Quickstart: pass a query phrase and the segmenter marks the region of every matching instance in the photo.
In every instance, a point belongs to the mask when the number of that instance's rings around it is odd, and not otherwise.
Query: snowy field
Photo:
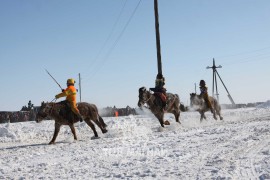
[[[166,125],[165,129],[160,128],[159,121],[150,115],[130,116],[115,118],[104,118],[109,130],[107,134],[102,134],[99,128],[96,128],[101,138],[92,140],[93,132],[84,122],[75,124],[79,141],[74,141],[69,127],[62,126],[55,145],[47,145],[52,137],[54,129],[54,121],[30,122],[7,124],[0,124],[0,179],[127,179],[241,179],[270,179],[270,107],[263,107],[231,110],[223,110],[223,121],[213,119],[210,113],[206,113],[207,120],[199,123],[199,112],[187,112],[181,113],[181,125],[176,123],[172,114],[164,115],[171,123],[170,127]]]

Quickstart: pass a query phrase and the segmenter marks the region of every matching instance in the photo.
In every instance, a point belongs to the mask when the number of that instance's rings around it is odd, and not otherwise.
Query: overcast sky
[[[136,107],[138,99],[138,90],[142,85],[148,88],[153,87],[157,70],[154,9],[154,0],[60,0],[0,0],[0,29],[1,95],[0,111],[17,111],[30,100],[36,105],[40,105],[41,101],[51,101],[60,89],[44,70],[47,69],[61,85],[65,89],[67,78],[73,78],[77,80],[76,86],[78,89],[79,75],[80,72],[82,80],[82,101],[94,103],[100,108],[108,106],[126,107],[127,106]],[[204,78],[209,88],[209,94],[212,94],[212,70],[205,67],[212,65],[213,57],[216,61],[216,65],[223,65],[218,71],[222,79],[236,103],[243,103],[269,100],[270,54],[270,25],[269,21],[270,13],[270,0],[228,0],[224,1],[208,0],[159,0],[159,17],[163,75],[166,79],[166,87],[168,91],[179,94],[181,101],[185,104],[189,103],[189,94],[195,91],[195,84]],[[220,103],[230,103],[225,90],[220,81],[218,81]]]

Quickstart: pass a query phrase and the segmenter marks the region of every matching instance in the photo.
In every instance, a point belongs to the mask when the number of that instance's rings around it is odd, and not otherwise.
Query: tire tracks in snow
[[[221,133],[223,132],[226,133],[226,130],[230,130],[230,134],[227,136],[222,136],[217,139],[216,140],[220,142],[215,142],[215,139],[207,139],[205,143],[209,143],[210,148],[207,148],[207,152],[201,157],[200,162],[199,169],[197,174],[197,178],[201,177],[205,178],[209,178],[215,176],[223,178],[244,179],[255,179],[259,177],[254,166],[254,160],[262,148],[264,148],[269,142],[269,131],[266,131],[266,137],[265,133],[257,134],[259,136],[254,139],[254,134],[258,133],[260,131],[256,131],[256,128],[260,130],[266,125],[261,121],[248,121],[244,123],[250,128],[243,131],[242,129],[241,123],[235,127],[227,127],[228,123],[224,128]],[[247,137],[242,134],[246,131],[253,131],[251,133],[247,132]],[[214,131],[220,127],[212,127]],[[223,137],[226,141],[220,141]],[[259,127],[255,126],[259,124]]]

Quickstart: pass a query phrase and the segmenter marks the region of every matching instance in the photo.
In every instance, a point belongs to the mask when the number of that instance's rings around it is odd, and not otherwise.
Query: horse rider
[[[158,73],[156,77],[155,84],[155,88],[151,88],[149,89],[155,93],[153,94],[157,94],[160,98],[162,102],[162,106],[164,110],[165,109],[166,103],[166,98],[167,100],[166,93],[166,88],[164,88],[165,83],[165,79],[161,73]]]
[[[80,121],[81,123],[83,120],[83,119],[76,105],[76,93],[77,91],[75,87],[74,88],[75,80],[71,78],[67,80],[67,87],[66,89],[62,89],[62,93],[57,94],[55,97],[57,99],[61,97],[66,97],[66,100],[69,104],[71,108],[72,112],[74,112],[76,114]]]
[[[204,80],[201,80],[199,86],[200,84],[200,90],[201,92],[200,97],[204,99],[207,105],[210,109],[213,114],[213,108],[209,99],[208,93],[207,89],[208,91],[208,89]]]

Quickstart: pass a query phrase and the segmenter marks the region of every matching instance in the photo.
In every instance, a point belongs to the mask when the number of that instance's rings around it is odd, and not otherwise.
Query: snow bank
[[[9,128],[4,127],[0,127],[0,142],[6,142],[8,138],[9,139],[16,140],[17,138],[16,134],[8,129]]]

